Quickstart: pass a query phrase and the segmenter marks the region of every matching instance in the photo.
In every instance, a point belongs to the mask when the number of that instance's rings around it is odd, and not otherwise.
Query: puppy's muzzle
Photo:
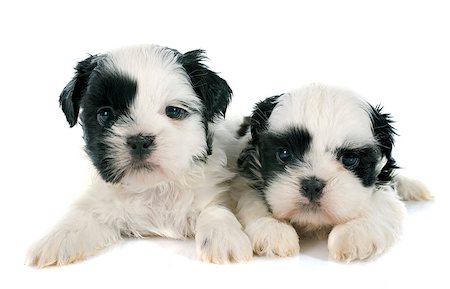
[[[314,202],[320,199],[321,195],[322,195],[323,189],[326,186],[325,182],[317,178],[313,177],[301,180],[301,191],[302,195],[303,195],[309,199],[309,201]]]
[[[132,156],[140,159],[141,158],[149,154],[153,148],[154,144],[155,137],[153,136],[139,134],[137,135],[128,137],[126,142],[130,150],[130,152]]]

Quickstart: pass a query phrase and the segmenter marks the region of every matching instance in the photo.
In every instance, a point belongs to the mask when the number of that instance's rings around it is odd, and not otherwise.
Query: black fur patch
[[[81,97],[85,94],[89,79],[92,72],[97,66],[99,57],[96,55],[92,55],[84,60],[78,63],[74,70],[76,70],[74,78],[69,82],[63,90],[61,94],[59,99],[60,105],[71,127],[75,126],[77,122],[80,108]]]
[[[364,186],[367,187],[373,186],[377,181],[377,174],[376,167],[381,158],[381,152],[378,147],[372,146],[366,146],[368,147],[354,148],[339,148],[336,152],[336,156],[338,161],[344,153],[351,153],[356,154],[359,158],[359,163],[354,168],[350,169],[361,181]]]
[[[246,148],[240,153],[237,163],[240,174],[248,179],[248,184],[253,188],[259,191],[262,191],[264,187],[264,183],[262,178],[261,173],[260,157],[258,148],[250,141]]]
[[[209,126],[207,121],[204,117],[202,121],[205,133],[206,141],[206,150],[207,156],[205,156],[204,157],[205,162],[207,158],[208,155],[210,155],[212,154],[212,148],[213,136],[210,132],[209,130]]]
[[[303,160],[305,153],[309,151],[312,140],[311,134],[305,129],[300,129],[295,127],[291,127],[280,133],[264,133],[260,135],[259,150],[260,148],[261,175],[265,183],[275,176],[280,173],[285,173],[286,167],[298,165]],[[291,157],[288,161],[283,162],[277,158],[277,149],[284,148],[290,151]]]
[[[237,138],[240,138],[246,135],[250,127],[251,117],[247,116],[243,118],[243,121],[240,126],[237,132],[236,131]]]
[[[128,114],[128,110],[135,97],[137,89],[137,82],[126,75],[106,69],[95,56],[91,56],[78,64],[76,68],[75,76],[64,89],[60,97],[60,103],[68,121],[72,127],[76,124],[80,107],[83,107],[80,118],[84,133],[84,137],[86,145],[85,149],[90,158],[104,180],[108,182],[117,182],[123,177],[112,173],[115,160],[110,158],[107,145],[104,142],[105,137],[111,133],[109,129],[119,117]],[[99,109],[106,106],[112,108],[114,115],[108,123],[104,126],[100,125],[97,119],[97,114]]]
[[[194,90],[201,100],[205,108],[203,114],[208,122],[213,122],[216,117],[225,116],[226,110],[232,95],[232,91],[225,80],[220,77],[214,72],[209,69],[202,61],[206,59],[204,55],[205,50],[193,50],[179,56],[178,60],[186,71],[191,81]]]
[[[265,188],[270,180],[278,174],[285,172],[287,166],[291,166],[298,165],[303,159],[304,154],[309,150],[312,138],[308,131],[293,127],[287,129],[281,133],[269,133],[266,131],[262,132],[258,130],[257,142],[251,140],[246,148],[242,151],[238,160],[238,167],[241,174],[248,180],[248,184],[257,191],[270,210],[270,206],[265,195]],[[286,162],[281,162],[277,157],[277,150],[280,148],[286,148],[292,153],[292,159]]]
[[[209,69],[202,61],[206,59],[204,55],[205,50],[195,50],[182,54],[176,51],[175,52],[179,54],[178,58],[178,62],[182,65],[189,77],[193,88],[195,92],[202,102],[204,107],[202,114],[204,119],[205,129],[205,133],[207,140],[207,151],[208,155],[212,155],[212,138],[209,133],[208,122],[214,122],[215,118],[220,117],[224,117],[233,92],[225,80],[221,78],[214,72]]]
[[[398,168],[396,162],[392,156],[392,150],[394,143],[394,136],[397,135],[395,128],[392,125],[393,121],[391,115],[382,112],[383,107],[379,105],[375,107],[370,106],[369,112],[371,117],[372,123],[373,132],[379,148],[381,152],[381,154],[387,158],[387,162],[377,177],[377,184],[385,184],[391,182],[393,177],[394,170]]]
[[[256,104],[250,118],[250,129],[252,138],[246,148],[241,153],[238,159],[238,167],[241,174],[246,177],[249,182],[249,185],[260,192],[262,192],[264,188],[264,181],[261,174],[260,146],[259,139],[261,134],[267,130],[267,123],[272,111],[276,105],[277,101],[280,96],[279,95],[270,97]]]
[[[114,165],[115,160],[109,157],[108,146],[104,142],[105,137],[111,133],[109,129],[119,117],[128,115],[129,109],[136,95],[137,87],[137,82],[129,77],[115,72],[103,72],[99,73],[93,72],[92,79],[84,97],[82,103],[83,110],[80,116],[81,122],[84,128],[84,135],[86,143],[86,150],[92,161],[105,181],[110,182],[118,182],[123,177],[114,174],[111,169]],[[97,120],[97,110],[105,106],[109,106],[113,108],[114,112],[114,117],[108,126],[101,126]]]
[[[267,129],[267,123],[270,116],[273,110],[276,105],[278,100],[281,95],[276,95],[278,96],[273,96],[266,99],[256,104],[252,114],[250,123],[252,138],[253,142],[258,142],[259,134]]]

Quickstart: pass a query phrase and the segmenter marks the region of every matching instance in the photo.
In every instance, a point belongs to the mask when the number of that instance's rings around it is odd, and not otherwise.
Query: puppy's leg
[[[406,201],[410,200],[415,201],[424,201],[433,199],[432,195],[427,188],[423,183],[417,180],[405,177],[397,174],[394,178],[394,181],[397,192],[401,199]]]
[[[43,267],[54,265],[63,265],[75,262],[83,259],[94,254],[101,249],[106,247],[118,241],[121,237],[115,210],[110,203],[111,199],[95,199],[90,196],[84,196],[66,216],[52,231],[34,245],[28,253],[27,259],[29,264],[34,266]]]
[[[241,193],[240,192],[236,210],[236,214],[243,225],[245,231],[249,237],[252,244],[253,251],[258,255],[275,256],[290,256],[297,255],[300,250],[298,235],[292,225],[275,219],[271,215],[266,205],[260,197],[250,187],[248,190]]]
[[[357,259],[365,259],[380,254],[393,245],[400,235],[402,222],[406,211],[403,203],[397,199],[394,190],[390,189],[381,189],[374,192],[371,202],[365,213],[360,218],[354,219],[346,223],[335,226],[330,233],[328,241],[328,248],[332,257],[336,259],[348,262]]]
[[[252,250],[250,242],[246,234],[242,231],[242,227],[234,215],[225,206],[214,205],[207,208],[201,212],[197,220],[195,240],[198,254],[201,260],[214,263],[223,263],[249,261],[252,257]]]

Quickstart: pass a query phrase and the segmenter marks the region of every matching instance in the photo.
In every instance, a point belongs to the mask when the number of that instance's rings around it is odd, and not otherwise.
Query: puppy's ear
[[[261,175],[260,150],[260,134],[267,129],[268,118],[269,118],[281,95],[277,95],[268,98],[262,101],[258,102],[255,106],[249,122],[250,122],[251,139],[245,149],[241,153],[238,160],[238,167],[241,174],[246,177],[250,186],[259,191],[262,191],[264,186],[264,182]]]
[[[98,56],[92,55],[84,60],[78,63],[74,70],[76,70],[75,75],[71,81],[65,87],[60,95],[59,101],[62,109],[70,126],[73,127],[77,122],[80,106],[80,102],[84,94],[85,94],[88,83],[89,78],[92,72],[97,65],[98,61]]]
[[[181,55],[180,56],[179,60],[186,71],[191,81],[194,90],[201,100],[205,108],[204,115],[208,122],[213,122],[216,117],[221,116],[225,116],[226,110],[231,98],[232,91],[225,80],[220,77],[214,72],[209,69],[202,61],[205,60],[204,50],[194,50]]]
[[[262,101],[257,103],[254,108],[251,118],[250,124],[250,128],[252,137],[252,142],[256,144],[259,140],[259,134],[267,129],[268,120],[281,95],[276,95],[278,96],[273,96],[266,99]]]
[[[261,166],[259,154],[259,144],[252,144],[252,141],[250,141],[246,148],[240,153],[239,157],[237,162],[239,171],[241,175],[245,176],[250,186],[259,191],[262,191],[264,183],[261,174]]]
[[[393,171],[398,168],[394,159],[392,156],[392,150],[394,143],[394,138],[397,134],[395,129],[392,125],[393,121],[391,115],[386,113],[382,112],[383,107],[379,105],[375,107],[370,106],[370,116],[371,116],[373,132],[379,148],[383,156],[387,159],[386,163],[378,176],[378,182],[383,183],[390,182],[393,177]]]

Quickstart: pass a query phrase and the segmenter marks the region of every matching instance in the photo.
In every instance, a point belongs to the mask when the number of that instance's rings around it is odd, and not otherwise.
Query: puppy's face
[[[395,163],[391,156],[394,130],[390,125],[389,116],[381,113],[379,108],[374,108],[356,96],[352,92],[336,88],[317,85],[313,85],[294,92],[270,98],[258,104],[253,114],[251,122],[252,140],[248,147],[241,155],[239,162],[241,170],[253,181],[253,185],[263,194],[268,205],[275,217],[288,220],[305,226],[318,226],[339,224],[356,217],[362,209],[366,208],[375,186],[389,182]]]
[[[103,179],[108,182],[129,184],[144,180],[153,184],[173,180],[184,173],[197,163],[204,161],[211,152],[211,138],[208,131],[208,123],[224,114],[232,92],[226,82],[201,63],[203,58],[202,51],[194,51],[183,54],[171,49],[155,46],[127,48],[96,56],[92,56],[78,64],[75,77],[66,87],[60,97],[60,103],[71,126],[76,124],[80,109],[80,118],[83,128],[87,152]]]

